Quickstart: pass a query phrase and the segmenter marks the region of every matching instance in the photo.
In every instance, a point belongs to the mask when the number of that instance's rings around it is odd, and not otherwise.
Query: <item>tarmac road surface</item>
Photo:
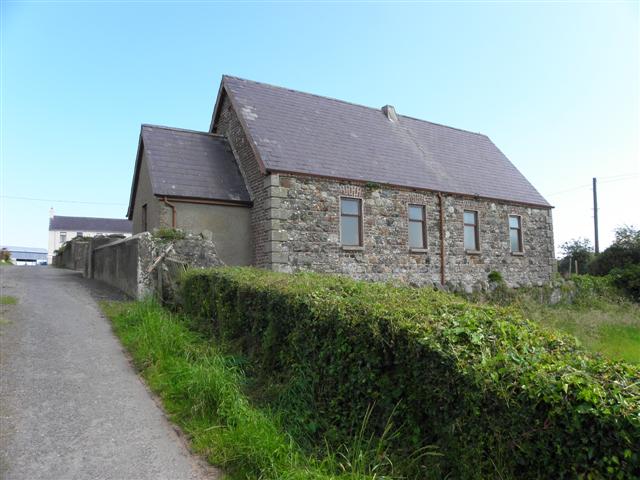
[[[140,479],[198,480],[223,476],[189,453],[182,438],[174,430],[130,364],[108,321],[102,314],[97,303],[100,298],[112,298],[117,294],[96,282],[84,280],[78,272],[48,267],[1,266],[0,273],[2,295],[18,297],[17,305],[0,305],[0,476],[3,480]]]

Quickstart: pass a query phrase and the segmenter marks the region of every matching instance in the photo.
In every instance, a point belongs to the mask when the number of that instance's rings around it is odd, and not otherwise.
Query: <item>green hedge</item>
[[[349,443],[371,404],[376,407],[368,425],[380,435],[390,417],[398,430],[391,447],[402,473],[412,478],[587,478],[640,478],[640,369],[626,364],[603,361],[581,351],[572,338],[541,329],[512,310],[471,304],[455,296],[430,290],[360,282],[340,277],[311,274],[288,275],[243,268],[188,271],[182,281],[181,302],[185,311],[211,327],[213,334],[238,343],[257,369],[256,376],[293,390],[297,410],[291,414],[307,427],[310,438]],[[418,456],[421,447],[436,446],[439,456]]]

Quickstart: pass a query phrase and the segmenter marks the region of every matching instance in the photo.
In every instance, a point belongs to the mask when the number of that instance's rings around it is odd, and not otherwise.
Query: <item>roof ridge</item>
[[[370,110],[382,113],[380,109],[373,107],[332,97],[303,91],[259,81],[252,80],[230,75],[223,75],[223,81],[228,78],[239,80],[278,89],[323,99],[325,100],[329,100]],[[451,126],[436,122],[434,122],[407,115],[398,114],[399,117],[407,118],[413,120],[443,127],[463,132],[481,136],[488,137],[487,135],[482,133]]]
[[[140,128],[155,128],[168,130],[173,131],[200,134],[212,137],[219,138],[227,138],[223,135],[202,131],[200,131],[175,127],[171,127],[163,125],[149,124],[143,123]]]

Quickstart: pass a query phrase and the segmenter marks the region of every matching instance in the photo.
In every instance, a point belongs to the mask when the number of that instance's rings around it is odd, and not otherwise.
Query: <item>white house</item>
[[[126,219],[101,218],[89,217],[78,217],[54,215],[53,208],[50,213],[48,252],[48,261],[51,265],[54,251],[67,241],[77,236],[91,237],[98,235],[120,234],[126,236],[130,236],[132,232],[132,222]]]

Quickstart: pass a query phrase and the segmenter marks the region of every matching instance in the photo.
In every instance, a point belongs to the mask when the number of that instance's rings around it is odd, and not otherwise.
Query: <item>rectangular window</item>
[[[341,212],[340,210],[341,218],[340,224],[341,234],[341,243],[345,246],[362,246],[362,207],[360,199],[352,198],[341,198],[340,202]]]
[[[464,210],[464,246],[465,250],[475,251],[479,251],[479,242],[478,219],[478,212],[474,211]]]
[[[516,253],[520,253],[523,251],[522,232],[522,221],[520,216],[516,215],[509,215],[509,226],[510,242],[511,252]]]
[[[143,204],[145,205],[142,205],[142,231],[146,232],[147,230],[148,232],[147,217],[147,204]]]
[[[425,233],[425,205],[412,205],[410,204],[408,208],[409,226],[409,244],[410,248],[422,249],[426,248]]]
[[[62,244],[66,242],[67,236],[67,232],[60,232],[60,244]]]
[[[77,237],[81,237],[83,236],[83,232],[80,231],[79,230],[76,234]]]

